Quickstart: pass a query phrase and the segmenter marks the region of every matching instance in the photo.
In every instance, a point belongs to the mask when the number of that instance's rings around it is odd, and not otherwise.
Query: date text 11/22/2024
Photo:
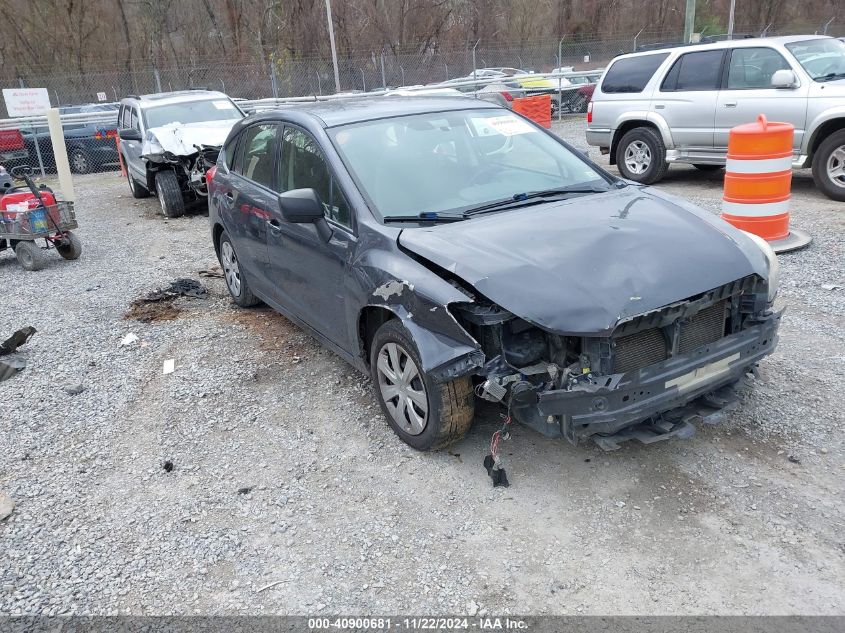
[[[528,630],[528,623],[520,618],[500,617],[480,617],[476,618],[460,617],[407,617],[399,618],[377,617],[323,617],[323,618],[308,618],[308,629],[314,631],[351,630],[359,631],[363,630],[378,631],[401,630],[439,630],[443,631],[458,630]]]

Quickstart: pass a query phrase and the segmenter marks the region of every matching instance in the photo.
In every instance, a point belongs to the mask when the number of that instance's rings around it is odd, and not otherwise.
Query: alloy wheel
[[[826,169],[829,180],[834,184],[839,187],[845,188],[845,146],[840,146],[833,151],[828,158]]]
[[[626,167],[633,173],[639,175],[647,171],[652,161],[651,151],[647,144],[642,141],[634,141],[626,147],[624,158]]]
[[[240,296],[241,288],[241,281],[238,261],[231,244],[227,241],[222,243],[221,252],[221,256],[222,264],[227,285],[232,294],[237,297]]]
[[[410,435],[418,435],[425,430],[427,423],[428,403],[425,385],[417,365],[404,348],[396,343],[390,342],[383,345],[378,355],[377,372],[380,392],[387,409],[397,426]]]

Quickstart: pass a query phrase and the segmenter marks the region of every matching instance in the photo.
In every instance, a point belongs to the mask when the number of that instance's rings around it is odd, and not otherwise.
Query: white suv
[[[782,37],[745,39],[630,54],[617,57],[608,67],[595,91],[588,113],[587,143],[600,148],[626,178],[650,184],[663,178],[671,162],[690,163],[703,170],[716,170],[725,165],[729,130],[737,125],[754,121],[762,113],[770,120],[789,122],[795,126],[793,167],[812,167],[816,184],[828,197],[845,202],[845,43],[833,38],[817,36]]]

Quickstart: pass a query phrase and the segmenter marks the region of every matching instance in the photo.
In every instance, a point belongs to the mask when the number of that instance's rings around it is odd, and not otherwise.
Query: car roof
[[[745,38],[698,44],[688,44],[668,45],[661,48],[657,47],[652,49],[618,56],[616,59],[626,58],[677,50],[688,52],[729,48],[748,47],[757,47],[763,44],[785,44],[816,39],[834,39],[828,36],[807,34],[805,35],[775,36],[771,37]]]
[[[374,120],[408,115],[477,109],[492,109],[501,107],[490,102],[463,96],[448,97],[436,96],[384,96],[378,97],[340,99],[291,104],[275,110],[260,112],[263,116],[277,114],[280,119],[286,111],[294,110],[307,113],[321,120],[325,127],[331,127]]]
[[[228,95],[221,92],[202,89],[197,89],[193,90],[188,90],[146,94],[144,95],[130,97],[128,100],[136,101],[142,108],[163,105],[167,105],[195,101],[211,99],[215,98],[222,99],[229,99]]]

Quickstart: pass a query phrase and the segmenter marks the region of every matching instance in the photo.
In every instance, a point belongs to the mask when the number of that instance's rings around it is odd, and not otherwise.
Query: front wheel
[[[56,249],[62,258],[68,260],[76,260],[81,256],[82,250],[81,240],[72,232],[68,231],[65,237],[67,241],[64,243],[56,243]]]
[[[375,334],[370,353],[371,372],[377,398],[390,426],[400,439],[415,449],[424,451],[443,448],[463,438],[470,427],[474,416],[474,398],[470,376],[464,376],[445,383],[436,383],[424,372],[416,346],[410,334],[397,318],[383,324]]]
[[[645,184],[651,184],[662,179],[668,170],[669,165],[666,161],[666,150],[662,139],[656,131],[647,127],[640,127],[626,132],[617,146],[616,155],[616,161],[617,167],[624,178]]]
[[[169,218],[178,218],[185,214],[185,205],[177,175],[172,169],[165,169],[156,173],[155,178],[155,186],[157,195],[164,215]]]
[[[40,270],[46,267],[48,263],[47,252],[32,241],[20,241],[15,247],[15,253],[19,263],[25,270],[32,271]]]
[[[814,154],[812,165],[812,172],[817,187],[829,198],[839,201],[845,201],[845,130],[838,130],[823,141]]]

